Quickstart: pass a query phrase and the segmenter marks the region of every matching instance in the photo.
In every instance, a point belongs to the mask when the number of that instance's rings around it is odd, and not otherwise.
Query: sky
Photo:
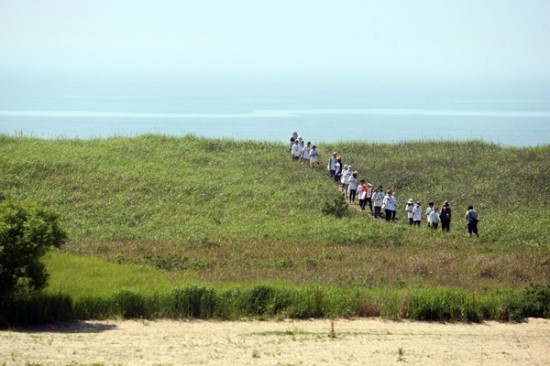
[[[234,75],[253,78],[263,76],[357,77],[361,78],[411,80],[457,80],[550,81],[550,1],[543,0],[221,0],[0,0],[0,74],[43,73],[194,76],[209,75]]]

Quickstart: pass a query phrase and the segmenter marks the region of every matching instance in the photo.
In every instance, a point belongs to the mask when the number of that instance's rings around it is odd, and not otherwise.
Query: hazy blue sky
[[[156,1],[120,0],[0,0],[0,73],[24,72],[117,73],[151,75],[163,74],[178,75],[311,75],[350,76],[382,79],[393,78],[404,80],[550,80],[550,0],[368,0],[160,0]]]

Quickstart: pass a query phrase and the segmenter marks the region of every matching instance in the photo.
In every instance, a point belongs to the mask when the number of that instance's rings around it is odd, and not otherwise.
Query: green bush
[[[529,286],[526,290],[524,296],[524,303],[526,304],[525,315],[527,317],[537,317],[550,318],[550,284],[543,286]]]
[[[40,260],[50,247],[60,247],[66,239],[66,235],[59,225],[57,215],[49,210],[29,204],[25,205],[3,200],[0,204],[0,308],[7,303],[14,300],[17,296],[25,296],[30,293],[43,289],[47,284],[48,276],[45,266]]]
[[[338,218],[341,218],[347,215],[349,211],[349,206],[346,202],[345,198],[342,194],[338,194],[334,196],[327,198],[322,208],[322,213],[325,215],[332,215]]]

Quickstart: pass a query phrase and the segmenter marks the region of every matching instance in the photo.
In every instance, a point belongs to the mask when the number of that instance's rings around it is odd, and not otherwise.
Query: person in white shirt
[[[350,180],[353,174],[352,166],[350,165],[349,164],[348,169],[343,176],[344,181],[343,185],[343,189],[345,193],[346,197],[346,199],[349,198],[349,186]]]
[[[406,207],[407,216],[409,225],[412,225],[413,223],[413,216],[414,202],[412,198],[408,200]]]
[[[301,157],[301,162],[306,163],[304,164],[309,164],[310,160],[311,144],[312,143],[308,141],[306,145],[302,150]]]
[[[292,148],[292,159],[297,160],[299,160],[301,152],[300,143],[299,145],[299,140],[295,140],[293,145]]]
[[[386,221],[395,221],[395,219],[396,215],[395,215],[397,203],[396,205],[396,199],[391,189],[388,189],[383,201],[383,205],[385,206],[385,217]]]
[[[328,168],[330,175],[330,176],[333,180],[336,172],[336,166],[337,152],[333,152],[333,153],[328,162],[327,168]]]
[[[346,188],[345,183],[346,175],[348,171],[348,166],[344,164],[342,172],[340,179],[340,184],[341,188],[345,193],[347,186]]]
[[[417,202],[413,209],[413,225],[420,227],[421,226],[422,212],[422,208],[420,202]]]
[[[294,145],[295,141],[298,137],[298,133],[297,132],[293,132],[291,137],[290,140],[289,147],[289,151],[291,154],[292,156],[292,149]]]
[[[313,145],[310,154],[310,168],[316,170],[318,166],[318,159],[319,157],[317,149],[316,150],[316,145]]]
[[[469,237],[472,237],[472,233],[479,237],[478,226],[478,214],[474,207],[472,205],[468,206],[467,211],[465,215],[465,219],[467,220],[467,226]]]
[[[428,218],[429,224],[429,226],[433,228],[433,229],[437,229],[440,219],[438,209],[437,207],[434,207],[431,211]]]
[[[433,211],[434,207],[434,202],[429,202],[429,206],[427,207],[426,212],[427,226],[429,227],[431,226],[431,222],[429,218],[432,211]]]
[[[373,195],[374,209],[374,218],[378,218],[381,217],[381,209],[383,204],[384,196],[383,190],[382,186],[379,186],[375,191]]]
[[[373,185],[369,182],[367,182],[365,198],[364,204],[365,208],[367,203],[368,204],[370,209],[371,214],[373,214],[373,208],[372,199],[374,192]]]
[[[357,192],[356,194],[359,200],[359,204],[361,211],[364,211],[365,207],[364,203],[365,201],[366,191],[366,187],[365,180],[363,179],[361,179],[357,187]]]

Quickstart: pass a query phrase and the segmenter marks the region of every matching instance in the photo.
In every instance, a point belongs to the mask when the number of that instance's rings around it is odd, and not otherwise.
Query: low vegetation
[[[89,318],[116,316],[181,316],[176,294],[199,291],[200,303],[211,301],[212,310],[198,309],[200,317],[233,318],[243,316],[386,316],[392,318],[474,320],[488,319],[515,319],[534,314],[548,314],[539,299],[546,299],[550,282],[550,146],[522,148],[503,147],[478,141],[458,142],[414,142],[389,144],[354,142],[320,145],[322,167],[334,149],[364,178],[398,192],[398,216],[404,217],[404,204],[409,197],[422,202],[424,209],[429,201],[450,201],[455,214],[450,233],[408,226],[403,218],[394,224],[384,223],[341,203],[341,194],[328,179],[324,170],[313,171],[289,158],[284,144],[250,141],[216,140],[188,136],[180,138],[152,135],[139,137],[90,140],[53,140],[0,136],[0,194],[8,200],[35,203],[58,212],[69,241],[46,258],[51,284],[44,295],[69,304],[70,316]],[[467,238],[463,216],[469,203],[477,207],[480,217],[480,238]],[[255,311],[253,291],[267,294],[260,311]],[[452,302],[459,305],[445,309],[441,306]]]

